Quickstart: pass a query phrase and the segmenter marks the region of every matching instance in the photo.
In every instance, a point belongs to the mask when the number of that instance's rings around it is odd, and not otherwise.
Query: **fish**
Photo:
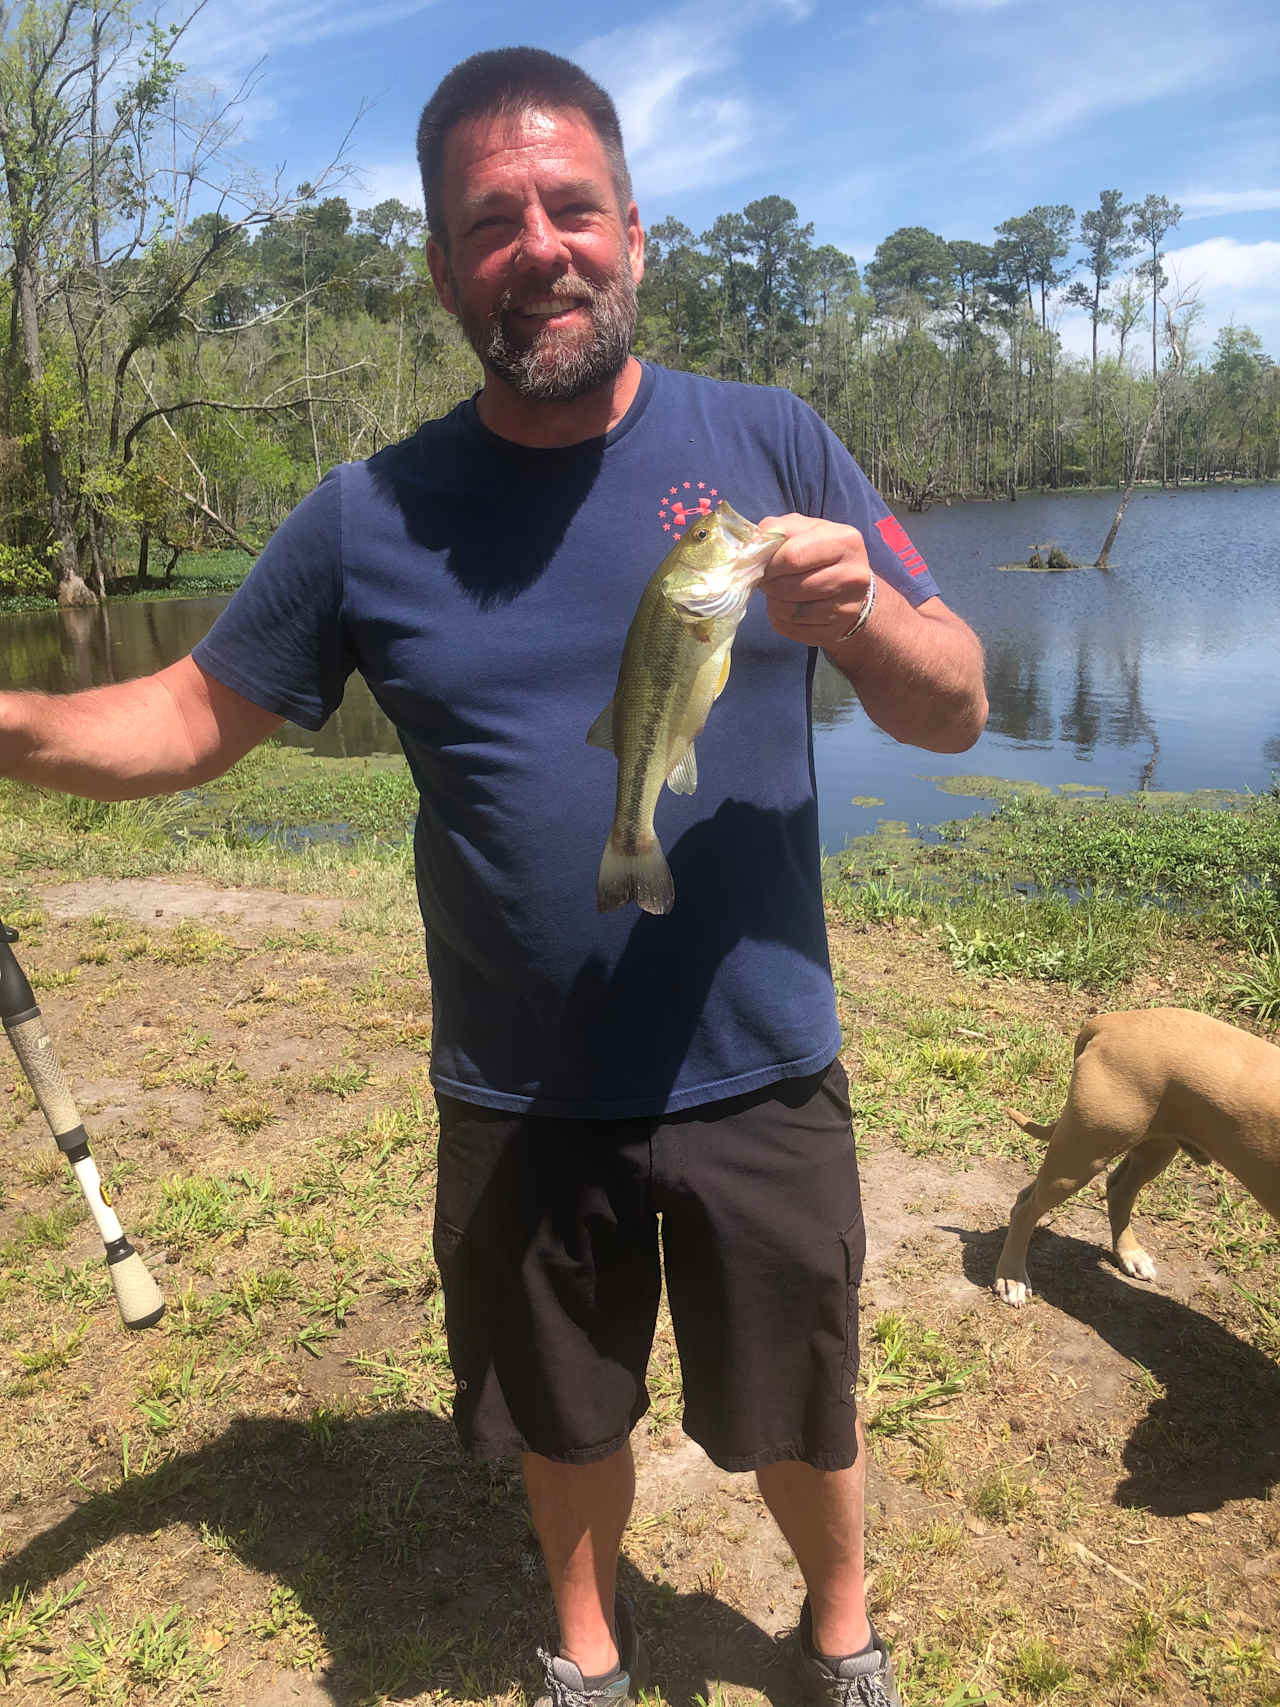
[[[732,644],[752,593],[785,535],[761,530],[722,501],[715,509],[690,519],[685,531],[647,583],[625,639],[615,694],[586,734],[587,743],[614,752],[618,765],[615,815],[604,849],[596,884],[596,906],[602,914],[634,900],[645,912],[658,915],[670,913],[675,901],[674,882],[654,827],[655,809],[664,783],[674,794],[694,794],[698,778],[694,743],[728,679]]]

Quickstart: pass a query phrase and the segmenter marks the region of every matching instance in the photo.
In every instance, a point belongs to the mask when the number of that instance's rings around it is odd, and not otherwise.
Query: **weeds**
[[[193,1175],[162,1180],[159,1184],[161,1206],[147,1224],[151,1237],[164,1240],[210,1239],[248,1225],[256,1218],[245,1205],[243,1189],[226,1180]]]
[[[142,1616],[134,1619],[127,1629],[117,1630],[99,1611],[91,1614],[92,1635],[71,1643],[62,1662],[36,1669],[59,1693],[76,1695],[80,1700],[92,1703],[123,1702],[128,1684],[150,1689],[166,1685],[194,1687],[212,1681],[216,1669],[212,1660],[193,1646],[190,1629],[178,1606],[172,1606],[159,1617]]]
[[[914,860],[924,872],[899,875],[863,871],[857,843],[828,867],[827,898],[833,914],[845,922],[884,922],[909,919],[940,929],[953,967],[969,974],[1054,981],[1106,989],[1126,980],[1159,948],[1173,915],[1183,924],[1254,949],[1260,966],[1250,969],[1264,1005],[1275,996],[1279,974],[1272,972],[1269,948],[1280,925],[1280,795],[1234,799],[1222,808],[1154,804],[1147,798],[1094,800],[1031,796],[1009,800],[987,819],[968,819],[944,827],[939,848],[905,843],[897,850],[900,862]]]
[[[0,1266],[19,1263],[25,1257],[43,1250],[63,1248],[71,1233],[87,1216],[83,1199],[73,1198],[46,1212],[34,1212],[21,1217],[13,1234],[0,1247]]]
[[[1072,1677],[1072,1668],[1062,1660],[1051,1643],[1044,1638],[1034,1637],[1019,1645],[1006,1668],[1006,1675],[1011,1685],[1035,1701],[1049,1702],[1062,1691]]]
[[[969,1502],[975,1515],[990,1522],[1006,1524],[1034,1509],[1037,1504],[1037,1493],[1026,1481],[1013,1477],[1003,1466],[972,1489]]]
[[[895,1311],[878,1317],[871,1334],[872,1346],[864,1363],[860,1402],[869,1436],[906,1436],[922,1446],[928,1437],[925,1425],[940,1415],[934,1408],[963,1393],[975,1366],[956,1367],[950,1350],[935,1331],[922,1328]]]
[[[81,1580],[74,1587],[62,1592],[50,1591],[33,1602],[24,1587],[14,1587],[6,1600],[0,1601],[0,1682],[8,1683],[27,1653],[43,1646],[52,1627],[68,1609],[78,1603],[83,1594],[84,1584]]]
[[[1251,1015],[1266,1024],[1280,1023],[1280,941],[1274,929],[1268,931],[1266,945],[1250,954],[1245,970],[1226,988],[1226,997],[1237,1010]]]

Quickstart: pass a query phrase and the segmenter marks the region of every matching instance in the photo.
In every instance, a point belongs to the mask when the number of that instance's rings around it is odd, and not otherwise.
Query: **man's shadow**
[[[1121,1275],[1097,1245],[1040,1227],[1033,1236],[1028,1265],[1037,1298],[1090,1328],[1124,1358],[1150,1372],[1160,1391],[1122,1450],[1127,1476],[1116,1489],[1116,1503],[1168,1516],[1215,1509],[1236,1498],[1266,1499],[1280,1479],[1280,1371],[1275,1362],[1199,1311]],[[961,1237],[964,1272],[975,1285],[989,1291],[1005,1235],[1004,1226],[991,1233],[949,1228]]]
[[[328,1660],[318,1676],[336,1707],[355,1707],[373,1697],[403,1700],[434,1691],[465,1698],[500,1696],[535,1681],[534,1647],[551,1639],[551,1604],[514,1461],[476,1466],[459,1450],[451,1425],[428,1413],[403,1411],[362,1418],[318,1414],[307,1420],[241,1417],[209,1444],[84,1498],[70,1514],[33,1537],[0,1565],[0,1598],[21,1587],[32,1596],[106,1544],[183,1524],[292,1593],[287,1605],[314,1623]],[[716,1679],[787,1699],[778,1645],[763,1631],[707,1593],[678,1594],[662,1581],[652,1582],[623,1556],[620,1584],[635,1600],[656,1686],[667,1701],[709,1700]],[[221,1592],[216,1572],[197,1569],[171,1592],[194,1623]],[[262,1665],[289,1666],[291,1654],[262,1640]],[[242,1682],[248,1699],[260,1685],[252,1672]]]

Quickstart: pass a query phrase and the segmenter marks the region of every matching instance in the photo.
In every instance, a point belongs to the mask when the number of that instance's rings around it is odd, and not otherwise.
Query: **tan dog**
[[[1122,1153],[1125,1158],[1108,1178],[1107,1199],[1115,1256],[1127,1275],[1150,1280],[1156,1268],[1129,1224],[1137,1192],[1165,1168],[1180,1148],[1225,1167],[1273,1216],[1280,1220],[1280,1048],[1219,1020],[1187,1009],[1164,1008],[1105,1014],[1087,1021],[1078,1034],[1066,1104],[1057,1122],[1043,1127],[1010,1109],[1017,1124],[1050,1144],[1038,1175],[1016,1198],[993,1289],[1007,1303],[1020,1307],[1032,1291],[1026,1270],[1028,1243],[1036,1223]]]

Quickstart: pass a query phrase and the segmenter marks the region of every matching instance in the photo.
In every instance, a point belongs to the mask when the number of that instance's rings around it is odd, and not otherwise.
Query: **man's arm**
[[[208,675],[189,656],[155,674],[119,684],[63,695],[23,692],[0,693],[0,775],[50,789],[100,800],[122,800],[175,791],[217,777],[284,722]]]
[[[897,740],[937,752],[961,752],[974,745],[986,724],[987,710],[981,644],[970,628],[936,596],[915,607],[881,576],[875,577],[875,600],[868,617],[856,633],[844,639],[862,611],[871,581],[871,570],[861,533],[848,525],[793,514],[762,519],[760,527],[788,534],[769,564],[763,585],[773,626],[780,634],[823,649],[832,663],[853,685],[868,716]]]

